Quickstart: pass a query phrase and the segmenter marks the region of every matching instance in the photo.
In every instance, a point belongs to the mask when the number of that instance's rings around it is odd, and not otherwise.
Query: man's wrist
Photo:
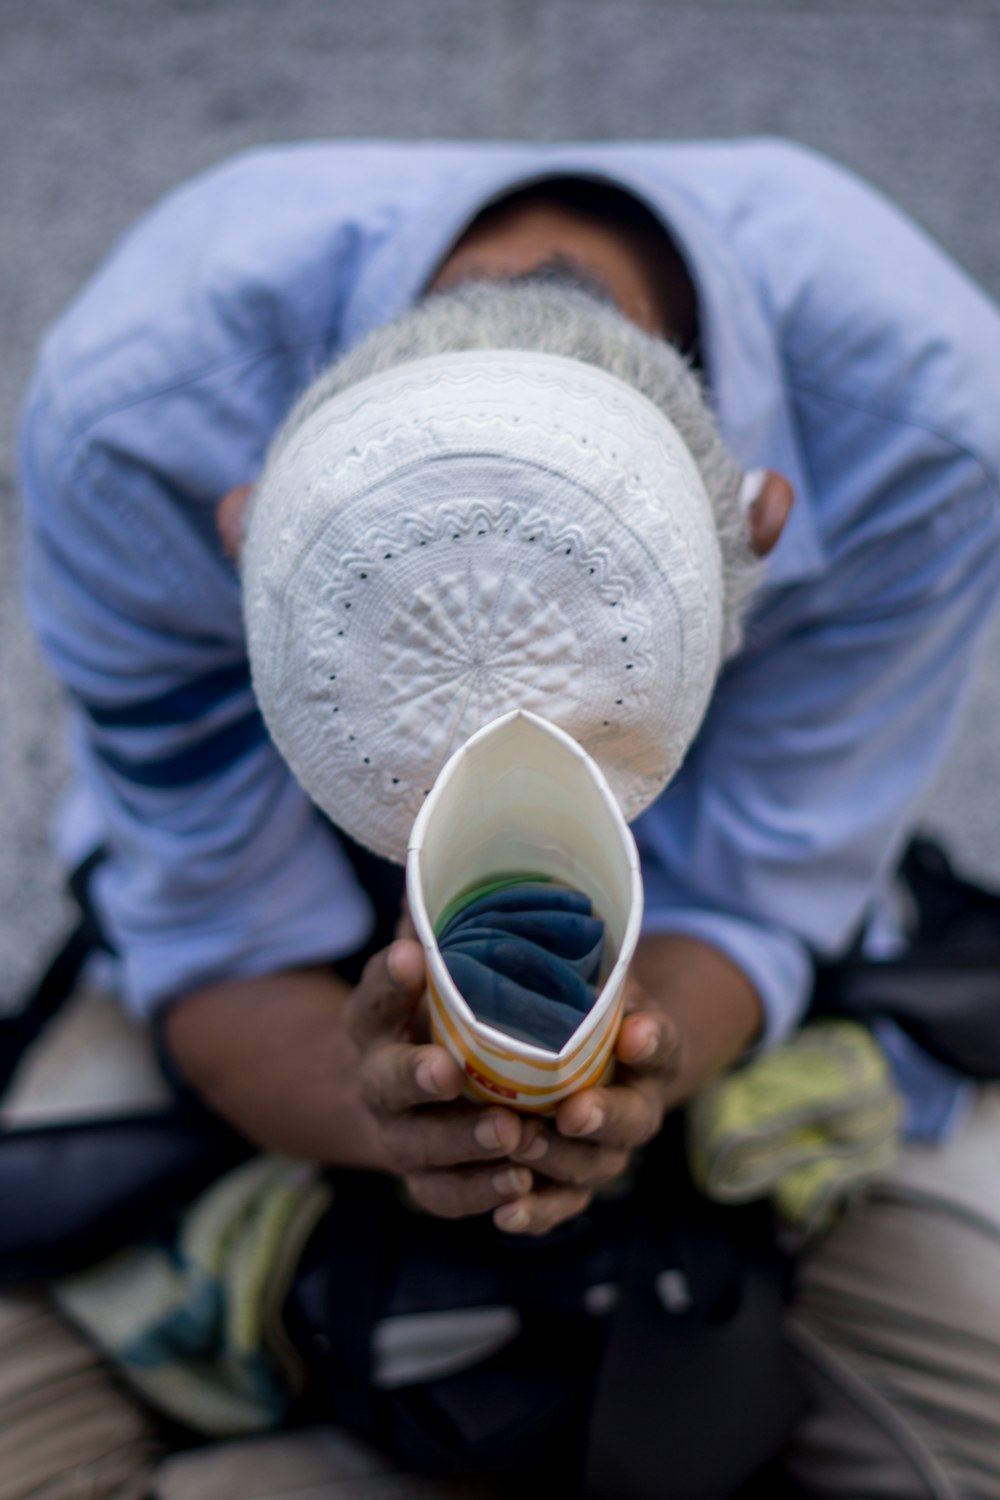
[[[736,1063],[759,1038],[765,1027],[765,1011],[760,997],[751,980],[727,955],[703,940],[689,935],[664,933],[646,936],[639,942],[631,972],[647,998],[646,1010],[664,1014],[677,1029],[681,1039],[683,1087],[687,1094]]]
[[[177,1001],[165,1020],[163,1034],[174,1060],[195,1091],[221,1115],[263,1148],[326,1163],[382,1170],[384,1164],[375,1123],[359,1097],[357,1050],[347,1033],[344,1014],[351,990],[328,970],[315,968],[220,983]]]

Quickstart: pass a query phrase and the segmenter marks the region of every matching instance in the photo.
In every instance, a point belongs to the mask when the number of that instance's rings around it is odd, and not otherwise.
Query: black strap
[[[167,1222],[177,1207],[256,1149],[197,1100],[177,1076],[161,1046],[161,1068],[175,1098],[166,1108],[139,1114],[37,1127],[0,1129],[0,1284],[60,1276],[103,1256],[126,1241]],[[84,963],[96,950],[115,951],[101,925],[91,898],[91,879],[107,853],[100,847],[70,875],[68,885],[79,909],[79,920],[19,1009],[13,1015],[0,1017],[0,1101],[24,1057],[72,995]],[[376,930],[367,949],[344,962],[345,976],[356,980],[367,956],[391,940],[402,896],[403,871],[332,831],[340,840],[379,913]]]
[[[88,892],[90,878],[105,856],[104,849],[97,849],[70,877],[69,886],[79,909],[79,921],[50,961],[42,975],[22,1004],[13,1014],[0,1018],[0,1101],[4,1095],[22,1058],[63,1006],[72,992],[86,959],[97,949],[109,949],[96,919]]]
[[[176,1208],[253,1150],[245,1140],[190,1095],[182,1095],[165,1108],[137,1114],[37,1126],[0,1129],[0,1284],[56,1278],[80,1268],[168,1219]],[[70,876],[69,885],[81,913],[76,926],[54,956],[18,1012],[0,1020],[0,1100],[24,1056],[72,995],[83,965],[96,950],[113,951],[94,912],[88,882],[106,854],[99,848]]]
[[[858,945],[847,959],[818,969],[813,1005],[814,1013],[847,1015],[869,1023],[883,1017],[895,1021],[925,1050],[959,1072],[980,1079],[1000,1079],[1000,894],[959,877],[944,851],[930,840],[918,839],[911,844],[900,867],[900,877],[912,899],[915,917],[913,936],[904,954],[888,962],[865,959]]]
[[[982,961],[988,960],[1000,965],[1000,892],[975,883],[959,875],[945,850],[930,838],[918,837],[911,842],[901,862],[900,877],[911,893],[916,909],[914,943],[921,946],[933,944],[947,945],[954,954],[974,955]]]

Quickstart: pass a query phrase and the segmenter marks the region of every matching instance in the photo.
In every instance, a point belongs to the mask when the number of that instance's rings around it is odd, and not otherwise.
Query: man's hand
[[[608,1085],[584,1090],[561,1102],[552,1121],[543,1123],[533,1139],[513,1153],[516,1160],[534,1168],[537,1182],[532,1193],[499,1209],[494,1217],[497,1227],[515,1233],[542,1234],[585,1210],[595,1192],[625,1171],[633,1151],[654,1139],[677,1091],[681,1071],[681,1044],[677,1028],[669,1015],[652,1011],[647,997],[633,985],[626,1003],[629,1010],[616,1043],[614,1079]]]
[[[656,1135],[666,1112],[738,1057],[761,1027],[761,1005],[746,977],[718,952],[689,937],[647,939],[637,952],[628,1014],[618,1039],[614,1079],[564,1101],[551,1121],[461,1100],[462,1073],[443,1048],[430,1044],[423,1010],[424,970],[420,945],[405,937],[371,961],[354,992],[323,968],[224,982],[178,1002],[167,1016],[166,1039],[182,1069],[212,1107],[264,1147],[307,1159],[393,1172],[404,1179],[415,1201],[430,1212],[452,1218],[493,1211],[498,1228],[537,1235],[584,1210],[594,1191],[622,1173],[632,1151]]]
[[[757,1035],[763,1018],[759,999],[746,976],[721,953],[690,937],[667,935],[645,939],[636,955],[626,1006],[627,1013],[615,1048],[616,1070],[609,1085],[581,1091],[559,1104],[552,1125],[545,1124],[535,1137],[513,1153],[515,1160],[531,1166],[536,1176],[535,1190],[495,1212],[496,1226],[514,1233],[542,1234],[585,1209],[594,1192],[624,1171],[632,1151],[655,1138],[668,1111],[678,1106],[703,1083],[734,1062]]]
[[[347,1008],[348,1031],[360,1055],[360,1096],[375,1125],[380,1155],[385,1169],[402,1177],[415,1204],[434,1214],[454,1218],[486,1213],[532,1192],[533,1175],[523,1158],[540,1132],[542,1123],[502,1107],[478,1105],[459,1099],[463,1084],[462,1072],[444,1048],[428,1043],[422,1003],[425,981],[423,954],[417,942],[403,939],[370,960]],[[521,1152],[519,1164],[509,1158]]]

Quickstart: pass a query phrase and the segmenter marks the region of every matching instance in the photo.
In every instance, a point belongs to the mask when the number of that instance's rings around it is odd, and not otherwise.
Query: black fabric
[[[178,1092],[174,1104],[156,1111],[39,1126],[0,1129],[0,1285],[58,1278],[100,1259],[154,1225],[165,1223],[171,1214],[230,1167],[249,1156],[254,1148],[188,1092]],[[0,1019],[0,1101],[6,1092],[23,1057],[71,996],[85,961],[96,950],[112,951],[97,919],[89,895],[89,880],[106,855],[99,848],[70,877],[69,886],[81,912],[78,922],[16,1014]]]
[[[445,966],[474,1014],[500,1031],[557,1052],[567,1043],[596,999],[604,947],[605,923],[593,915],[590,897],[551,880],[512,877],[501,883],[486,881],[437,921],[436,938]]]
[[[50,961],[43,973],[20,1007],[10,1014],[0,1017],[0,1100],[4,1095],[23,1056],[59,1011],[72,992],[84,963],[95,949],[108,949],[89,899],[89,882],[94,871],[105,858],[105,851],[99,847],[70,877],[69,886],[80,912],[77,924]]]
[[[904,954],[888,961],[865,960],[858,943],[849,957],[818,970],[813,1006],[814,1014],[843,1014],[871,1023],[882,1016],[897,1022],[923,1049],[959,1072],[978,1079],[1000,1079],[1000,893],[980,887],[958,876],[944,851],[930,840],[916,839],[908,849],[898,873],[913,905],[914,929]]]
[[[600,1366],[587,1437],[585,1492],[589,1500],[658,1500],[709,1500],[731,1496],[773,1459],[801,1408],[781,1327],[789,1282],[773,1249],[770,1221],[762,1210],[714,1211],[687,1188],[677,1197],[672,1182],[642,1196],[622,1281],[623,1294]],[[668,1314],[657,1292],[657,1278],[667,1266],[681,1270],[691,1295],[691,1306]]]
[[[5,1131],[0,1136],[0,1284],[47,1280],[66,1275],[98,1260],[156,1226],[232,1166],[247,1157],[253,1148],[211,1113],[196,1106],[180,1105],[157,1113]]]
[[[638,1181],[629,1195],[596,1202],[586,1214],[541,1240],[501,1234],[488,1218],[450,1223],[410,1212],[384,1179],[337,1173],[334,1211],[314,1234],[286,1305],[286,1324],[310,1371],[299,1420],[347,1424],[388,1451],[406,1469],[446,1476],[489,1477],[522,1496],[544,1486],[551,1493],[597,1500],[661,1500],[666,1475],[676,1500],[723,1500],[777,1452],[798,1407],[779,1327],[791,1269],[775,1250],[770,1215],[763,1209],[721,1209],[700,1198],[687,1177],[680,1124],[675,1119],[645,1156]],[[378,1391],[371,1385],[371,1333],[382,1317],[479,1306],[512,1306],[519,1315],[521,1333],[499,1352],[470,1369],[396,1390]],[[671,1313],[657,1295],[657,1277],[671,1271],[690,1292],[689,1305]],[[587,1293],[594,1287],[618,1287],[617,1309],[594,1312]]]
[[[0,1285],[57,1278],[98,1260],[135,1237],[167,1224],[180,1207],[232,1166],[247,1158],[257,1149],[200,1102],[171,1064],[159,1026],[154,1027],[161,1067],[174,1099],[165,1109],[28,1128],[0,1129]],[[21,1061],[72,994],[85,961],[97,950],[114,953],[92,905],[89,882],[107,853],[100,847],[69,877],[69,887],[79,909],[79,921],[16,1012],[0,1019],[0,1102],[9,1087]],[[357,980],[367,958],[391,941],[402,901],[404,872],[334,831],[374,904],[379,919],[367,947],[338,966],[346,979]]]

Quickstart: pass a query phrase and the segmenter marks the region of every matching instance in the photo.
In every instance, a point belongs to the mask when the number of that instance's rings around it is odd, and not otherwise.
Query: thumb
[[[424,954],[419,942],[409,939],[400,939],[374,956],[368,963],[351,998],[348,1021],[353,1038],[361,1048],[403,1033],[416,1016],[425,985]]]
[[[409,938],[416,939],[417,934],[408,903],[404,897],[403,904],[395,931],[395,938]]]

